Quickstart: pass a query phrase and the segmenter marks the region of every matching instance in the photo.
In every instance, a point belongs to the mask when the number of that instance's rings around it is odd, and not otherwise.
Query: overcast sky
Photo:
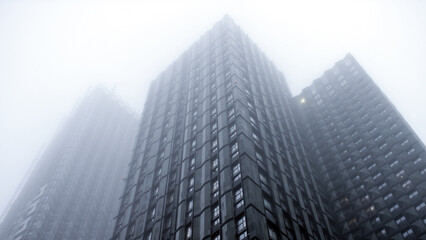
[[[277,66],[285,75],[294,96],[350,51],[395,105],[425,143],[426,135],[426,1],[373,1],[279,1],[275,2],[263,1],[116,1],[70,1],[52,0],[24,1],[0,0],[0,214],[4,210],[37,155],[47,144],[76,103],[85,93],[89,86],[101,84],[111,87],[116,86],[116,94],[136,112],[141,113],[150,82],[205,32],[209,29],[227,13]]]

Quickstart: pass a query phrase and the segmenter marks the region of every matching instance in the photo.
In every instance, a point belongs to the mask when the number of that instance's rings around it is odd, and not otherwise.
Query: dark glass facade
[[[302,111],[305,133],[311,146],[312,159],[315,159],[315,166],[323,180],[323,185],[338,231],[339,239],[426,239],[426,156],[425,147],[395,108],[352,56],[348,55],[339,62],[294,99]]]
[[[319,184],[319,178],[314,172],[306,151],[306,146],[299,131],[294,102],[283,76],[238,27],[226,16],[161,74],[151,85],[141,121],[114,232],[113,239],[215,239],[335,239]]]
[[[132,148],[137,130],[137,117],[130,111],[108,91],[101,88],[95,88],[84,98],[58,132],[39,159],[25,184],[0,225],[0,239],[8,240],[87,239],[108,239],[112,234],[115,222],[114,218],[120,204],[119,198],[124,188],[123,178],[127,171]]]

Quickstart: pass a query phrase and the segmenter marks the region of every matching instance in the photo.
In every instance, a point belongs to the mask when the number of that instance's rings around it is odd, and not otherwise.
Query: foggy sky
[[[116,94],[140,115],[142,111],[149,83],[215,23],[223,18],[224,14],[229,14],[234,20],[285,75],[293,95],[297,94],[350,51],[394,104],[422,140],[426,140],[426,12],[426,1],[328,1],[276,1],[152,1],[4,1],[0,2],[0,215],[6,207],[38,153],[42,151],[73,107],[91,85],[103,84],[115,90]]]

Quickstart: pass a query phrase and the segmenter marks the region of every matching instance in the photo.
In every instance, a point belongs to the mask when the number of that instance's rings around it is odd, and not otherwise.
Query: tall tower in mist
[[[0,226],[0,239],[23,239],[27,240],[68,239],[107,239],[111,236],[114,225],[114,219],[120,203],[119,198],[122,192],[124,185],[122,178],[126,174],[137,127],[137,118],[120,102],[108,91],[101,88],[95,88],[85,97],[51,142],[39,160],[17,198],[12,205]]]
[[[306,132],[319,174],[322,176],[323,185],[339,234],[339,239],[426,239],[426,148],[395,108],[351,55],[344,58],[295,98],[303,113]]]
[[[238,27],[226,16],[161,74],[151,85],[141,121],[114,232],[113,239],[215,239],[335,239],[318,182],[319,178],[313,171],[305,150],[306,146],[300,135],[292,98],[283,76]]]

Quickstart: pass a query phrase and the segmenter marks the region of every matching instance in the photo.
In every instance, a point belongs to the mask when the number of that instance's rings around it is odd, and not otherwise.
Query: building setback
[[[300,95],[295,98],[303,114],[305,133],[312,147],[312,157],[316,162],[316,167],[323,180],[323,188],[329,202],[329,206],[337,225],[339,239],[426,239],[426,155],[425,146],[382,92],[351,55],[347,55],[344,59],[338,62],[320,78],[314,81],[312,85],[304,89]]]
[[[0,226],[0,239],[16,240],[21,239],[29,240],[66,239],[107,239],[111,236],[114,225],[114,219],[120,203],[119,198],[122,192],[124,185],[122,178],[126,174],[137,127],[137,118],[108,91],[101,88],[95,88],[85,97],[51,142],[39,160],[19,194],[7,213]]]
[[[319,178],[314,172],[305,150],[306,146],[300,135],[294,107],[294,101],[282,75],[265,56],[233,22],[229,17],[225,17],[186,51],[151,84],[141,121],[114,232],[113,239],[215,239],[334,239],[334,233],[318,182]]]

